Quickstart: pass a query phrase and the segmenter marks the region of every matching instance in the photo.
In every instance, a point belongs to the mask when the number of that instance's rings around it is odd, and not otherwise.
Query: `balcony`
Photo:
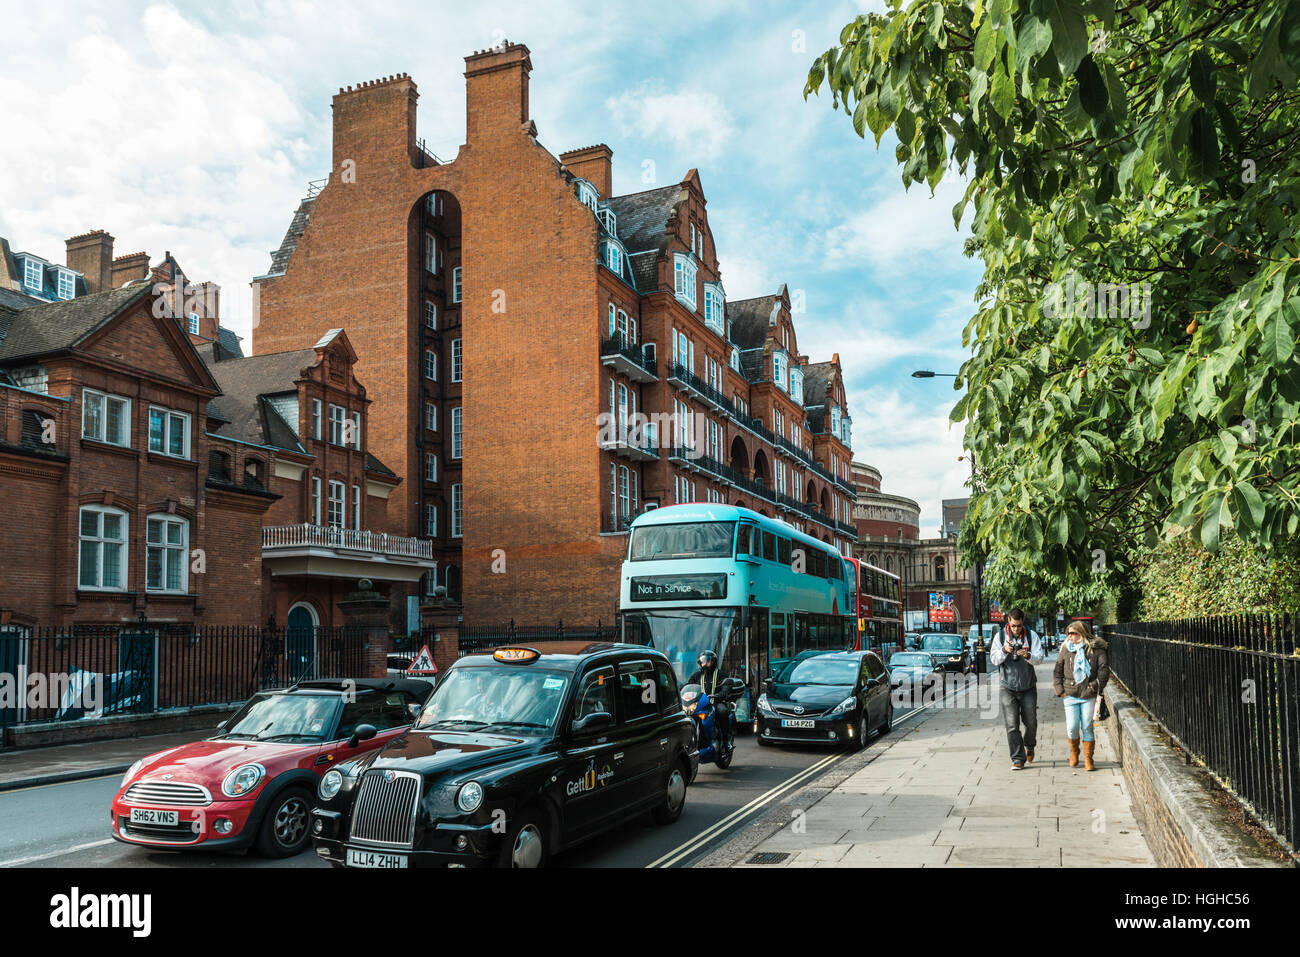
[[[638,436],[636,429],[624,426],[611,438],[602,436],[599,442],[600,449],[612,452],[616,456],[639,462],[658,460],[658,450],[655,432],[649,424],[643,428],[644,436]]]
[[[601,362],[637,382],[642,383],[657,381],[657,360],[647,356],[643,346],[627,343],[622,335],[616,334],[612,338],[602,341],[600,349]]]
[[[427,540],[379,532],[305,524],[263,527],[262,565],[275,577],[310,576],[376,579],[386,581],[414,582],[436,566],[433,556],[433,543]]]
[[[667,381],[680,391],[691,391],[701,400],[716,411],[735,417],[739,415],[733,404],[726,396],[680,364],[674,364],[667,374]]]

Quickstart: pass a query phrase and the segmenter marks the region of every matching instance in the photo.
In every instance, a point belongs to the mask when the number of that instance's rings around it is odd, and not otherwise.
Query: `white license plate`
[[[408,861],[405,855],[375,852],[353,849],[348,849],[346,862],[349,867],[391,869],[408,867]]]
[[[811,719],[782,719],[781,724],[782,728],[805,729],[811,729],[815,727],[815,722]]]
[[[130,823],[137,824],[176,826],[179,822],[179,812],[172,810],[158,810],[139,808],[132,808],[130,815]]]

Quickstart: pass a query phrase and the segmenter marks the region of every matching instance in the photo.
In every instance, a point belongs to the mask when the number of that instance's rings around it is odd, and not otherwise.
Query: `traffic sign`
[[[409,676],[423,676],[436,675],[438,670],[427,645],[424,645],[405,673]]]

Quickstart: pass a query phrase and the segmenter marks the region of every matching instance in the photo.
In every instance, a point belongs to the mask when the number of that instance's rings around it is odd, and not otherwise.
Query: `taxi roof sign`
[[[405,672],[407,676],[420,676],[435,675],[439,672],[428,647],[424,645],[419,653]]]
[[[498,661],[513,663],[530,663],[540,658],[540,652],[534,648],[520,647],[505,647],[496,649],[493,653],[493,658]]]

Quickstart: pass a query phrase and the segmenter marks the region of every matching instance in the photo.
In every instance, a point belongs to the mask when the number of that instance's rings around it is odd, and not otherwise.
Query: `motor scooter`
[[[734,756],[736,723],[734,702],[747,690],[744,682],[738,678],[725,678],[716,689],[717,700],[728,703],[726,727],[722,729],[717,728],[717,712],[714,702],[699,683],[689,684],[681,689],[680,695],[683,712],[693,719],[696,732],[700,763],[712,762],[724,769],[729,766]],[[720,742],[718,734],[720,729],[724,733]]]

